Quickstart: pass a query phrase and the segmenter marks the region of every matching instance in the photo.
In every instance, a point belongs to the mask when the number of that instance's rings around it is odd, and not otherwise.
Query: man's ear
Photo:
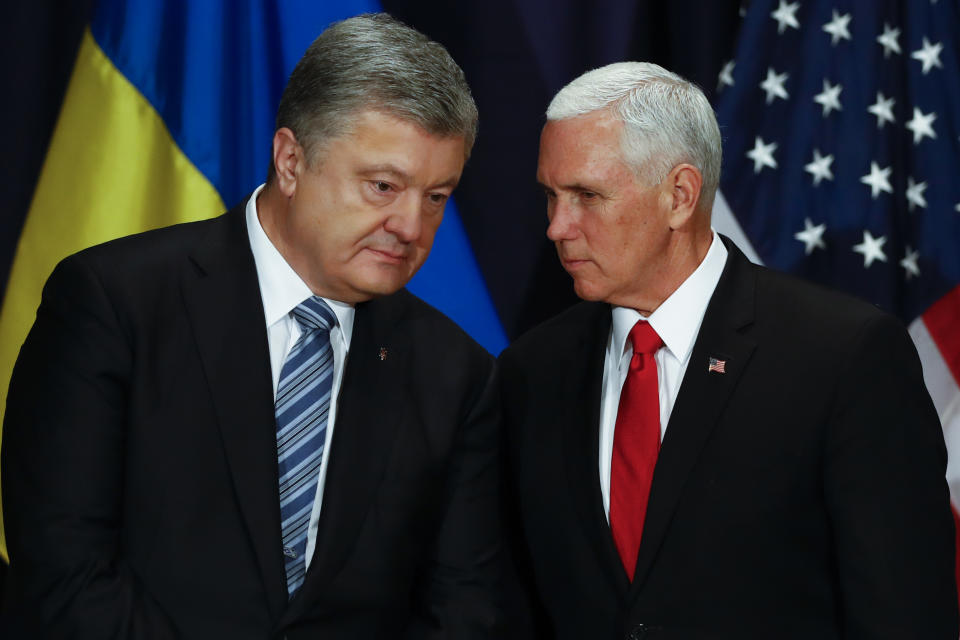
[[[273,140],[273,160],[276,177],[277,185],[281,193],[288,197],[292,196],[295,192],[299,175],[305,160],[304,153],[293,132],[289,128],[283,127],[275,132]]]
[[[680,229],[687,225],[692,218],[699,202],[703,180],[701,172],[693,165],[682,163],[673,168],[667,176],[666,181],[671,190],[672,206],[669,217],[670,228],[674,230]]]

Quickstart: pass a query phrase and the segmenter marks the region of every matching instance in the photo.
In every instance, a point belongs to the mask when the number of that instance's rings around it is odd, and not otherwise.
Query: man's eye
[[[443,204],[447,200],[447,196],[444,194],[434,193],[436,194],[429,194],[429,198],[431,202],[438,205]]]
[[[380,193],[385,193],[390,191],[392,187],[389,183],[382,181],[374,181],[373,186],[374,190]]]
[[[587,200],[592,200],[597,198],[598,194],[594,192],[584,191],[580,194],[582,199]]]

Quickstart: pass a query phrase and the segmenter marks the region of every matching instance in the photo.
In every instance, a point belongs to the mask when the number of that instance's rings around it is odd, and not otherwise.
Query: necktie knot
[[[630,331],[629,336],[633,349],[634,354],[638,354],[649,355],[654,353],[664,344],[662,340],[656,332],[647,321],[639,320]]]
[[[321,330],[327,332],[337,323],[336,316],[327,304],[319,296],[311,296],[298,305],[292,312],[295,319],[304,333],[317,330]]]

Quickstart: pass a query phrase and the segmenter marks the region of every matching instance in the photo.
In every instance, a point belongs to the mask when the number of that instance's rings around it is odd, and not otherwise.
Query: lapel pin
[[[708,372],[714,372],[724,374],[725,370],[726,361],[722,360],[712,357],[709,358]]]
[[[387,357],[388,353],[387,349],[383,347],[381,347],[379,351],[379,360],[381,361],[385,361]]]

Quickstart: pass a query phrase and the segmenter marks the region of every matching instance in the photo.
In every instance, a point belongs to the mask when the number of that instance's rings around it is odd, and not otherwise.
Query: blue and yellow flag
[[[109,239],[167,225],[215,216],[238,203],[264,179],[269,162],[276,107],[287,78],[308,44],[331,22],[364,12],[380,11],[379,3],[369,0],[310,2],[303,0],[206,0],[197,2],[149,0],[102,0],[82,38],[73,73],[19,242],[0,314],[0,407],[5,407],[10,374],[21,345],[33,321],[43,285],[56,263],[69,254]],[[497,353],[507,344],[453,203],[449,205],[432,255],[409,288],[452,317],[490,351]],[[0,527],[0,557],[7,558],[5,538]]]

